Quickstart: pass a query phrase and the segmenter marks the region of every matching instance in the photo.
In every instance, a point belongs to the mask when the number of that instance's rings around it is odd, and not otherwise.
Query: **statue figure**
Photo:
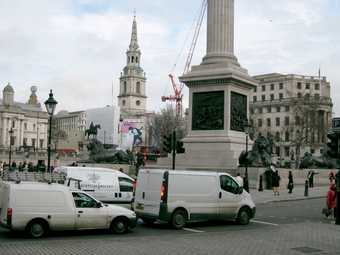
[[[271,156],[272,152],[272,146],[273,142],[272,139],[268,139],[261,135],[255,141],[252,150],[247,153],[243,150],[239,158],[239,164],[243,166],[246,164],[249,166],[262,166],[269,167],[272,162]]]
[[[96,138],[98,131],[98,129],[101,129],[101,126],[99,124],[95,125],[93,124],[95,123],[91,122],[89,127],[86,131],[85,129],[85,136],[87,136],[88,141],[90,137],[92,134],[92,138]]]

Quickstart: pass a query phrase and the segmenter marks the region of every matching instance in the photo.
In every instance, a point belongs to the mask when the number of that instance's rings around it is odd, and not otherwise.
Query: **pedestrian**
[[[289,191],[289,192],[287,193],[292,194],[292,189],[293,191],[294,185],[292,171],[289,171],[288,181],[288,185],[287,187]]]
[[[329,177],[330,185],[332,185],[335,179],[335,176],[333,171],[332,170],[329,174]]]
[[[244,184],[243,179],[240,174],[241,173],[237,173],[237,174],[236,178],[235,178],[240,186],[241,187],[243,187]]]
[[[314,186],[314,175],[319,174],[313,170],[310,170],[308,173],[307,177],[308,179],[309,184],[309,188],[313,188]]]
[[[123,173],[124,173],[124,172],[123,168],[119,168],[119,171]]]
[[[280,180],[281,179],[279,174],[277,169],[273,174],[272,177],[272,183],[274,196],[277,195],[279,196],[279,192]]]
[[[326,213],[327,218],[333,211],[334,219],[336,216],[336,185],[334,184],[333,183],[330,187],[328,192],[327,193],[327,206],[329,210],[328,216]]]

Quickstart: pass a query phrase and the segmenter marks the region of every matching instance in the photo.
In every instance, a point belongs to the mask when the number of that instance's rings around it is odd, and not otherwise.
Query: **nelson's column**
[[[207,44],[206,53],[200,65],[192,67],[191,71],[179,78],[189,89],[189,131],[187,136],[183,140],[186,153],[177,155],[177,164],[178,168],[207,169],[226,169],[235,168],[238,164],[238,158],[241,152],[245,149],[246,137],[244,131],[244,123],[248,116],[249,112],[249,100],[251,91],[257,82],[250,77],[246,69],[241,67],[234,53],[234,0],[208,0],[207,27]]]

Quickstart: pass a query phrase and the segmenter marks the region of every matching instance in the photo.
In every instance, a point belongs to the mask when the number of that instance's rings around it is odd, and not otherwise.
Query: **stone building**
[[[326,135],[331,124],[332,112],[332,101],[330,95],[330,84],[325,77],[320,77],[291,74],[270,73],[252,77],[260,83],[254,90],[251,98],[250,109],[251,123],[255,130],[255,137],[261,134],[267,137],[271,137],[274,143],[273,150],[274,154],[282,163],[299,159],[305,152],[309,152],[319,156],[322,151],[322,146],[327,140]]]
[[[61,111],[53,117],[54,138],[53,141],[55,147],[60,153],[64,153],[75,152],[81,150],[83,145],[84,141],[86,126],[86,112],[84,111],[66,112],[68,111]]]
[[[27,103],[15,102],[14,97],[15,92],[12,86],[8,83],[3,90],[3,97],[0,106],[0,142],[1,160],[7,160],[10,143],[13,154],[13,159],[18,158],[22,159],[30,153],[36,153],[41,152],[41,156],[45,154],[47,146],[48,120],[48,115],[46,111],[42,109],[41,105],[38,101],[37,94],[36,96],[37,89],[35,86],[31,87],[31,94]],[[13,134],[9,134],[11,130]]]

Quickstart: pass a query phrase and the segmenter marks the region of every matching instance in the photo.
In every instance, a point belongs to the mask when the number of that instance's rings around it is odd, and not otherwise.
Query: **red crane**
[[[185,74],[189,71],[192,59],[197,42],[203,20],[207,6],[207,0],[203,0],[202,3],[200,10],[198,19],[196,25],[192,42],[189,50],[184,69],[183,74]],[[176,82],[173,74],[169,74],[174,93],[173,95],[167,96],[162,96],[161,98],[163,102],[168,101],[172,101],[176,102],[176,116],[178,117],[182,117],[182,100],[183,96],[182,92],[184,85],[183,83],[179,82],[179,84],[177,83]]]

